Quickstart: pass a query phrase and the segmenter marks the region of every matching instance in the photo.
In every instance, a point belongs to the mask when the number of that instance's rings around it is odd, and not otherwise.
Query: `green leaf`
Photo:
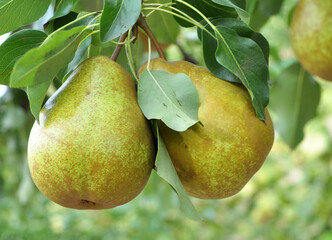
[[[165,145],[162,139],[159,134],[158,126],[156,122],[154,122],[154,126],[156,133],[158,141],[158,150],[155,163],[156,169],[157,174],[169,184],[177,194],[179,199],[181,211],[188,217],[194,220],[203,220],[193,205],[184,188],[177,174],[172,162]]]
[[[102,41],[105,42],[109,41],[117,37],[126,32],[129,28],[135,24],[140,14],[141,8],[141,1],[135,0],[105,0],[103,12],[100,23],[100,32]]]
[[[68,14],[71,10],[72,9],[74,0],[57,0],[56,3],[54,11],[54,16],[51,18],[53,19],[57,18],[62,17]]]
[[[242,21],[246,22],[244,23],[249,23],[250,17],[248,13],[244,10],[245,6],[245,1],[225,0],[212,0],[213,2],[223,6],[234,8],[235,10],[238,14]],[[242,7],[242,8],[240,7],[241,5]]]
[[[39,123],[39,113],[45,97],[49,87],[53,80],[54,79],[48,78],[50,79],[45,79],[45,81],[41,83],[32,86],[28,86],[25,90],[27,94],[29,100],[31,113],[32,113],[38,123]]]
[[[222,26],[217,26],[216,36],[218,43],[218,48],[216,52],[216,58],[218,62],[229,70],[242,81],[242,82],[246,87],[252,99],[256,114],[258,118],[265,121],[265,108],[268,104],[269,100],[269,96],[268,77],[269,79],[268,65],[266,62],[265,57],[261,49],[256,42],[250,39],[239,36],[236,31]]]
[[[86,12],[92,12],[99,11],[103,9],[103,0],[74,0],[73,12],[74,11],[78,13],[85,11]]]
[[[287,68],[278,75],[273,83],[271,90],[271,100],[270,107],[276,114],[275,124],[277,130],[280,134],[281,138],[292,148],[295,148],[302,140],[304,136],[303,130],[307,122],[315,116],[320,98],[320,87],[310,74],[304,70],[300,64],[296,62]]]
[[[172,74],[162,71],[151,71],[145,70],[140,76],[138,84],[138,101],[143,113],[147,119],[160,119],[169,127],[177,131],[184,131],[199,121],[198,118],[198,109],[199,103],[198,94],[194,84],[188,76],[182,73]]]
[[[202,41],[204,58],[207,67],[213,74],[219,78],[232,82],[241,82],[241,80],[237,77],[230,71],[217,62],[215,55],[218,47],[217,40],[211,36],[214,32],[211,27],[203,20],[202,23],[205,27],[211,34],[206,31],[202,31],[201,29],[198,29],[198,35]],[[223,26],[235,30],[238,35],[242,37],[250,38],[258,44],[262,51],[264,55],[266,61],[268,64],[270,48],[269,49],[269,44],[265,38],[259,33],[254,32],[247,24],[238,19],[228,19],[221,18],[210,21],[215,26]]]
[[[18,59],[31,49],[38,47],[45,39],[48,36],[43,32],[36,30],[26,29],[28,30],[22,30],[10,36],[0,47],[0,84],[9,85],[10,76],[12,72],[14,65]]]
[[[24,25],[30,24],[42,17],[47,10],[52,1],[52,0],[20,0],[0,0],[0,35],[14,30]]]
[[[73,59],[61,72],[57,74],[57,77],[64,82],[71,73],[71,72],[77,68],[79,64],[86,60],[87,56],[87,52],[89,47],[91,43],[91,37],[89,37],[83,41],[77,49],[75,55]]]
[[[263,27],[268,20],[271,16],[277,14],[280,10],[284,0],[251,0],[249,4],[250,5],[250,9],[249,11],[251,16],[249,25],[255,30],[257,31],[262,27]]]
[[[237,17],[237,13],[235,12],[234,8],[229,7],[220,5],[215,3],[210,0],[184,0],[185,2],[190,4],[192,6],[197,9],[208,18],[233,18]],[[175,0],[171,0],[175,3],[177,4],[173,7],[175,7],[192,18],[199,22],[203,20],[202,16],[196,12],[196,11],[182,3],[179,2]],[[176,17],[175,18],[176,20],[181,26],[186,27],[190,27],[194,26],[194,25],[180,18]],[[177,13],[179,12],[177,11],[173,11]],[[242,3],[243,0],[241,0]]]
[[[180,30],[179,25],[170,14],[159,11],[156,11],[146,18],[146,20],[150,28],[155,35],[158,41],[162,43],[175,43]],[[157,0],[152,2],[157,3],[163,4],[169,2],[169,0]],[[149,9],[149,11],[145,11],[146,15],[150,10]]]
[[[278,13],[280,10],[284,0],[260,0],[259,3],[259,10],[268,17],[269,17]]]
[[[10,87],[23,87],[35,85],[44,82],[48,82],[49,79],[53,79],[57,73],[73,59],[77,48],[81,40],[85,38],[91,31],[84,26],[80,26],[66,31],[60,31],[54,34],[52,38],[43,43],[40,47],[29,51],[20,59],[16,62],[10,80]]]
[[[241,83],[241,80],[238,78],[230,71],[226,68],[219,64],[217,60],[216,59],[215,54],[218,47],[218,45],[216,39],[211,36],[210,34],[205,31],[201,31],[201,40],[203,48],[203,53],[205,64],[212,74],[221,79],[231,82],[236,82]],[[206,26],[206,28],[210,28],[212,30],[213,29],[208,26]]]

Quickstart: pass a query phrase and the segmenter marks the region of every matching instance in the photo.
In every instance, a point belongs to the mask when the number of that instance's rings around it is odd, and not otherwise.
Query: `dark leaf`
[[[252,99],[256,114],[261,120],[265,120],[265,108],[269,102],[268,71],[268,65],[266,62],[263,52],[256,42],[250,39],[239,36],[235,30],[221,26],[217,26],[216,36],[218,43],[218,48],[216,54],[216,58],[219,63],[230,71],[241,80],[246,87]]]

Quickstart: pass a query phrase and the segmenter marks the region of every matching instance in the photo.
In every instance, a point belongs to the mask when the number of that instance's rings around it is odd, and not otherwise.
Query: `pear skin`
[[[305,69],[309,72],[325,80],[332,81],[332,0],[301,0],[296,8],[292,19],[291,28],[291,41],[294,52]]]
[[[112,208],[126,203],[136,197],[143,189],[150,175],[153,166],[154,156],[154,145],[151,130],[138,105],[135,86],[134,82],[128,72],[118,64],[106,57],[99,56],[84,61],[70,76],[66,81],[46,103],[40,113],[40,125],[36,121],[30,133],[28,148],[28,159],[30,171],[35,184],[45,196],[56,203],[68,208],[83,209],[103,209]]]
[[[160,132],[181,181],[188,194],[194,197],[204,199],[219,199],[231,196],[240,191],[262,165],[273,144],[274,138],[274,128],[269,114],[266,109],[266,124],[257,118],[249,95],[246,89],[239,84],[234,84],[215,77],[205,68],[184,61],[172,62],[167,62],[161,59],[155,59],[150,62],[150,70],[160,70],[174,74],[182,72],[191,78],[197,89],[199,96],[199,108],[198,117],[203,125],[198,123],[183,132],[178,132],[171,129],[159,121]],[[146,65],[142,65],[140,72],[146,69]]]

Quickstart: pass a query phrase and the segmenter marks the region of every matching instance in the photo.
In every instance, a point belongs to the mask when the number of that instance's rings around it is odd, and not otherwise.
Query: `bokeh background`
[[[201,222],[193,221],[185,217],[179,210],[177,196],[166,183],[153,173],[144,191],[135,199],[129,203],[111,210],[95,211],[87,211],[66,209],[50,201],[40,193],[33,183],[28,170],[26,154],[27,142],[33,119],[29,111],[27,99],[23,91],[1,88],[0,95],[0,240],[79,239],[83,240],[98,239],[164,240],[171,239],[228,239],[232,240],[253,239],[263,240],[268,239],[311,239],[328,240],[332,238],[332,83],[316,79],[321,87],[321,97],[316,116],[307,123],[304,130],[304,139],[295,149],[291,149],[279,136],[277,132],[275,142],[271,152],[263,166],[238,195],[222,200],[205,200],[191,199],[205,220]],[[289,41],[289,15],[297,0],[285,1],[279,14],[272,16],[260,30],[271,44],[271,81],[282,70],[281,66],[295,59]],[[180,32],[178,42],[184,49],[198,60],[199,64],[203,64],[202,53],[195,31],[186,29]],[[168,60],[178,60],[184,57],[177,46],[173,45],[166,50]],[[276,114],[272,111],[273,120],[277,118]],[[287,84],[288,79],[284,79],[282,84]],[[277,97],[270,100],[277,102]]]

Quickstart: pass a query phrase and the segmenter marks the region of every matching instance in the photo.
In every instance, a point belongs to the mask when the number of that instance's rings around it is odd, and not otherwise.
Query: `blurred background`
[[[289,107],[282,104],[283,99],[290,99],[289,106],[296,102],[277,86],[292,88],[296,77],[284,72],[296,61],[289,42],[289,23],[292,10],[297,2],[296,0],[286,0],[277,14],[273,13],[269,16],[260,16],[252,26],[258,30],[268,39],[271,49],[270,70],[272,83],[270,111],[277,130],[275,142],[271,152],[263,166],[238,195],[222,200],[204,200],[192,199],[194,204],[205,220],[201,222],[193,221],[185,217],[179,210],[177,197],[170,187],[153,172],[145,189],[137,198],[125,205],[110,210],[96,211],[87,211],[66,209],[50,201],[38,191],[31,179],[27,164],[26,148],[30,129],[33,123],[33,118],[29,111],[29,104],[24,92],[16,89],[10,89],[0,86],[0,239],[7,240],[30,239],[34,240],[55,239],[131,239],[144,240],[153,239],[157,240],[176,239],[229,239],[233,240],[252,239],[311,239],[328,240],[332,238],[332,84],[316,78],[307,77],[315,86],[304,91],[300,102],[301,110],[314,109],[309,117],[297,113],[298,124],[290,123],[295,119],[281,119],[280,109]],[[180,32],[177,41],[184,51],[194,57],[200,65],[204,65],[201,47],[194,29],[185,29]],[[166,50],[168,60],[183,60],[183,53],[177,45],[171,45]],[[283,132],[289,128],[296,129],[297,139],[291,139]],[[295,109],[289,111],[301,111]]]

